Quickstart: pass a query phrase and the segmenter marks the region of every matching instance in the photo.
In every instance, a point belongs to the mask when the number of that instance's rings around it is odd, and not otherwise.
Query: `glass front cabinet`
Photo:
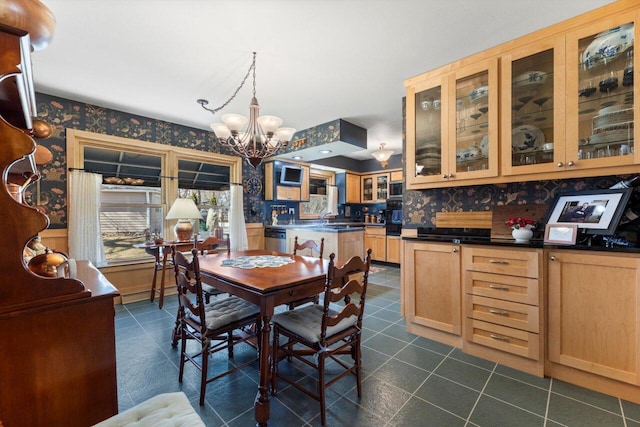
[[[555,179],[637,172],[640,159],[634,143],[637,132],[634,125],[640,114],[635,101],[640,95],[634,83],[635,67],[634,42],[639,36],[640,6],[602,15],[592,14],[565,27],[552,27],[412,78],[406,81],[406,170],[407,190],[415,189],[539,179]]]
[[[498,176],[498,99],[497,60],[490,60],[457,70],[432,80],[425,79],[407,87],[407,188],[420,188],[423,184],[440,183],[455,185],[456,181]]]
[[[638,164],[640,158],[634,147],[635,131],[634,122],[639,118],[635,100],[638,94],[634,81],[634,39],[638,39],[638,20],[640,13],[636,12],[614,16],[568,34],[566,42],[567,46],[567,92],[566,165],[572,162],[579,168],[606,167]]]

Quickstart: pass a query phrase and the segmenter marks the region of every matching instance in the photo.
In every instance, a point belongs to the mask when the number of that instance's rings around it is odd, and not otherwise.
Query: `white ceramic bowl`
[[[514,153],[523,153],[537,150],[545,144],[545,138],[543,132],[537,127],[530,125],[524,125],[514,128],[512,131],[512,149]]]
[[[517,90],[529,90],[540,86],[546,83],[548,76],[546,72],[540,71],[531,71],[524,73],[517,76],[513,79],[513,88]]]
[[[469,95],[469,98],[472,103],[476,104],[482,102],[486,102],[489,92],[489,87],[487,86],[480,86],[472,91]]]

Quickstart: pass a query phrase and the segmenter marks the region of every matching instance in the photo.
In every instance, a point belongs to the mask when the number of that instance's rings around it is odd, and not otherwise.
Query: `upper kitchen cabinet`
[[[407,81],[407,189],[456,185],[457,182],[498,176],[498,67],[497,57],[463,67],[447,68],[439,72],[431,72]]]
[[[361,176],[361,203],[378,203],[385,202],[388,197],[389,173],[382,173],[380,174]]]
[[[536,42],[513,51],[503,56],[501,60],[501,72],[502,130],[501,139],[502,175],[511,175],[527,173],[555,172],[563,168],[566,163],[564,107],[565,103],[564,83],[565,79],[565,50],[564,37],[555,37]]]
[[[602,19],[567,34],[567,93],[566,166],[580,169],[587,168],[616,167],[640,163],[640,158],[634,147],[634,138],[637,134],[633,124],[638,118],[638,114],[635,99],[638,99],[638,91],[634,83],[634,41],[638,35],[638,20],[640,12],[636,10],[631,12],[616,14]]]
[[[406,80],[406,181],[408,190],[454,186],[505,183],[524,180],[559,179],[637,173],[640,169],[640,154],[635,152],[634,141],[639,134],[633,123],[639,118],[635,101],[640,95],[634,84],[635,66],[634,41],[639,35],[640,2],[632,0],[619,0],[600,8]]]

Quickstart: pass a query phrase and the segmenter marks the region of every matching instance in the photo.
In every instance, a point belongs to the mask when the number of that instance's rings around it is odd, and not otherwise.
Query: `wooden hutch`
[[[3,231],[0,243],[0,326],[3,336],[0,352],[0,423],[3,427],[22,426],[85,426],[94,424],[117,413],[117,393],[113,298],[119,293],[89,261],[78,261],[75,277],[46,277],[32,273],[22,256],[28,242],[49,225],[48,217],[39,210],[24,203],[22,190],[39,177],[35,154],[37,146],[33,138],[47,136],[50,132],[48,124],[32,119],[36,116],[35,99],[31,70],[31,51],[40,49],[47,45],[53,33],[55,20],[51,12],[37,0],[7,0],[0,2],[0,123],[0,167],[4,192],[0,190],[0,215]]]

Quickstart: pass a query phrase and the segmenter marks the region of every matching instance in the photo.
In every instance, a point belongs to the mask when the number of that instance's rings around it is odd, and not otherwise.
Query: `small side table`
[[[155,258],[154,269],[150,294],[150,301],[154,302],[157,293],[159,296],[158,303],[159,309],[162,309],[164,301],[165,285],[165,274],[167,265],[172,266],[173,263],[170,257],[173,246],[178,250],[189,250],[194,248],[194,241],[175,242],[169,241],[158,244],[154,243],[150,244],[135,244],[134,247],[145,249],[145,252]],[[157,277],[159,270],[161,274],[160,284],[157,288]]]

